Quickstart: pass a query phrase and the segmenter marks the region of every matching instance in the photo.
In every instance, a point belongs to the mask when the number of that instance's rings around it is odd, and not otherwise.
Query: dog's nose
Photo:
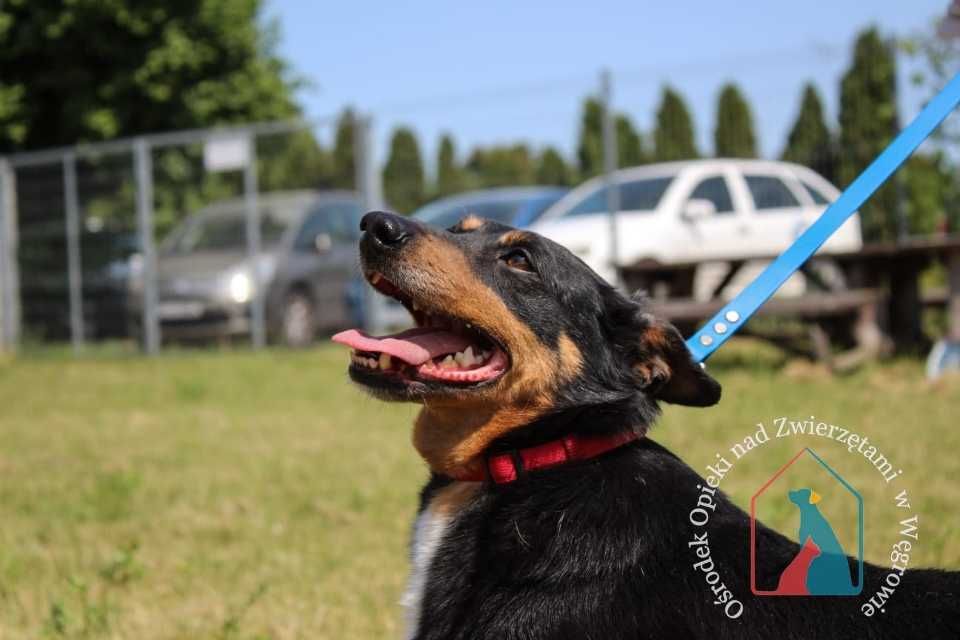
[[[397,247],[417,233],[417,226],[415,222],[407,218],[386,212],[375,211],[365,214],[360,223],[360,230],[368,232],[377,242],[385,247]]]

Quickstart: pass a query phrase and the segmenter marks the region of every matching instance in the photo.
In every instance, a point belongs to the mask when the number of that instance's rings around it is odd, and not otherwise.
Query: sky
[[[524,141],[537,148],[551,144],[572,159],[582,100],[597,90],[601,68],[612,72],[614,107],[630,116],[643,132],[650,130],[661,89],[667,83],[680,90],[692,109],[700,151],[711,152],[716,98],[722,83],[736,81],[751,103],[762,156],[778,156],[798,108],[802,83],[813,81],[824,99],[831,121],[836,117],[840,77],[849,63],[855,34],[867,25],[877,24],[885,35],[905,36],[931,30],[934,20],[945,14],[948,0],[807,0],[803,2],[743,0],[739,2],[594,0],[590,2],[489,0],[485,2],[387,1],[312,2],[308,0],[268,0],[265,17],[277,19],[280,29],[279,52],[310,85],[299,96],[310,118],[325,118],[349,104],[373,117],[379,158],[383,162],[390,131],[397,125],[409,125],[418,133],[428,165],[432,163],[441,133],[453,133],[461,158],[475,145]],[[908,64],[902,64],[901,120],[914,116],[924,96],[907,82]]]

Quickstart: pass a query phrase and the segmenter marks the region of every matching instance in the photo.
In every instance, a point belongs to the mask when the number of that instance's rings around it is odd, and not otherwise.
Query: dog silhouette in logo
[[[803,547],[782,573],[776,592],[783,595],[851,595],[858,592],[852,584],[848,560],[830,524],[817,506],[822,497],[808,487],[789,492],[789,498],[800,509],[800,524],[798,537]]]

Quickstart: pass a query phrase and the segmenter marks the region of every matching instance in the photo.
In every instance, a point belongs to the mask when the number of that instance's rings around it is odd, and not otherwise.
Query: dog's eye
[[[501,260],[509,267],[513,269],[529,272],[533,272],[533,267],[529,258],[523,250],[515,249],[501,256]]]

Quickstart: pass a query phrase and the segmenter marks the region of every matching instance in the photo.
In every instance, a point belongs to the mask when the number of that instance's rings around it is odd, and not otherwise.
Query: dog
[[[707,408],[721,400],[721,385],[691,357],[678,330],[648,313],[643,303],[617,292],[568,250],[532,232],[469,216],[445,231],[387,212],[370,212],[361,221],[360,251],[363,274],[375,290],[400,302],[412,314],[416,328],[379,339],[351,329],[333,337],[353,349],[349,377],[379,399],[421,403],[412,442],[431,470],[423,489],[411,547],[412,572],[404,598],[408,638],[419,640],[484,639],[679,639],[960,638],[960,573],[910,569],[882,612],[865,618],[859,597],[754,597],[749,590],[749,517],[718,490],[709,528],[712,559],[727,596],[695,570],[689,513],[706,481],[675,455],[646,436],[663,402]],[[776,561],[758,577],[772,585],[791,562],[809,565],[818,550],[809,544],[804,558],[799,544],[758,523],[756,536]],[[872,589],[891,569],[865,564],[865,588]],[[743,615],[728,616],[716,601],[728,602],[732,592],[742,599]]]

